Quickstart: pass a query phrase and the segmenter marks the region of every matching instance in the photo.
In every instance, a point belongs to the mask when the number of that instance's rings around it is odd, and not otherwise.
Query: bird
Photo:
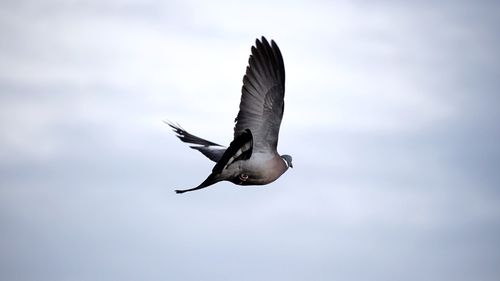
[[[291,155],[280,155],[277,150],[279,132],[284,110],[285,76],[285,71],[283,59],[281,52],[274,40],[268,41],[263,35],[259,41],[258,37],[251,51],[243,81],[239,111],[235,119],[234,136],[228,147],[212,142],[189,133],[179,125],[169,121],[165,121],[181,141],[189,144],[191,148],[197,150],[216,163],[208,177],[199,185],[191,189],[175,190],[177,194],[202,189],[221,181],[228,181],[238,185],[264,185],[275,181],[290,168],[293,168]]]

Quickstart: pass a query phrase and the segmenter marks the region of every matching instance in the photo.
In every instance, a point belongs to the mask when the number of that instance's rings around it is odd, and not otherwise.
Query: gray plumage
[[[262,43],[256,39],[256,47],[251,48],[252,54],[249,59],[249,65],[246,70],[243,80],[242,95],[240,105],[240,110],[235,120],[234,137],[237,137],[243,130],[250,129],[254,136],[256,151],[275,151],[277,147],[278,137],[279,131],[284,109],[285,73],[284,65],[281,53],[277,45],[271,40],[271,47],[266,39],[262,36]]]
[[[288,155],[280,156],[277,152],[278,136],[284,109],[285,73],[283,60],[280,50],[273,40],[270,45],[263,36],[251,49],[251,53],[244,77],[239,111],[235,120],[234,133],[234,138],[228,148],[193,135],[189,133],[178,125],[167,122],[181,141],[191,144],[190,147],[197,150],[216,163],[211,173],[204,182],[194,188],[175,191],[179,193],[200,189],[220,181],[227,180],[239,185],[262,185],[272,182],[281,176],[287,169],[292,167],[292,157]]]
[[[164,122],[170,126],[180,140],[186,143],[191,144],[190,147],[199,151],[208,158],[214,162],[218,162],[226,150],[226,147],[201,138],[193,135],[189,133],[181,127],[170,122]]]

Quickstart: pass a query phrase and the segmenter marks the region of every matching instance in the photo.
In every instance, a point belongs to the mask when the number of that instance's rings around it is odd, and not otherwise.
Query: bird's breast
[[[240,170],[241,172],[238,176],[238,184],[245,185],[262,185],[270,183],[274,181],[280,177],[287,169],[286,165],[279,155],[276,155],[271,157],[264,155],[254,154],[250,159],[245,161],[241,161]],[[248,177],[245,181],[241,181],[241,174],[247,175]]]

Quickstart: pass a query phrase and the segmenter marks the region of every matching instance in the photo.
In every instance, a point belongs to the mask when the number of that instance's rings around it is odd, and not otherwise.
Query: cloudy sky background
[[[499,3],[492,1],[247,1],[100,1],[1,1],[0,12],[0,280],[498,280],[500,276],[500,109],[500,32]],[[202,191],[178,195],[172,190],[197,186],[209,173],[212,163],[176,139],[162,120],[178,121],[187,130],[218,143],[229,144],[239,103],[241,83],[252,43],[262,35],[275,39],[283,52],[287,74],[286,108],[280,136],[279,151],[294,156],[294,168],[273,184],[263,187],[239,187],[223,182]]]

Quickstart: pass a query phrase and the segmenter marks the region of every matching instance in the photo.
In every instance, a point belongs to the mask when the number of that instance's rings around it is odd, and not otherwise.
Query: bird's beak
[[[293,168],[293,164],[291,162],[290,164],[290,168]]]

